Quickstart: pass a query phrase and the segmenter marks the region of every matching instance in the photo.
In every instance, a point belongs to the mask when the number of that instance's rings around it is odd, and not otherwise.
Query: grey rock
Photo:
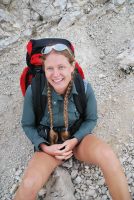
[[[112,0],[113,4],[118,5],[123,5],[124,4],[126,0]]]
[[[109,0],[95,0],[92,2],[99,4],[103,4],[107,2]]]
[[[1,0],[1,4],[2,3],[5,5],[9,5],[11,2],[11,0]]]
[[[13,195],[16,191],[18,187],[18,184],[13,184],[12,188],[10,190],[10,194],[12,194]]]
[[[54,0],[56,1],[52,4],[56,7],[60,7],[61,10],[64,10],[67,5],[67,0],[61,0],[63,1],[59,0]]]
[[[82,16],[82,13],[79,11],[73,11],[75,12],[65,14],[62,18],[58,25],[58,29],[61,30],[66,30],[64,29],[68,28],[73,25],[76,21],[77,20]]]
[[[129,0],[130,5],[131,4],[134,4],[134,0]]]
[[[80,176],[77,176],[75,180],[76,185],[77,184],[80,184],[82,180]]]
[[[89,179],[87,180],[86,181],[87,186],[92,185],[92,180]]]
[[[18,40],[20,36],[18,35],[20,34],[16,35],[12,37],[7,38],[0,41],[0,51],[1,51],[6,48],[18,41]]]
[[[46,190],[47,189],[43,188],[39,191],[38,196],[42,196],[46,194]]]
[[[78,174],[78,171],[77,170],[73,170],[71,173],[72,180],[73,179],[75,179]]]
[[[70,159],[66,161],[62,164],[63,167],[70,168],[73,166],[72,159]]]
[[[15,176],[20,176],[18,175],[22,174],[22,170],[20,169],[19,169],[15,172]]]
[[[107,188],[106,187],[102,187],[101,190],[102,190],[102,194],[106,194]]]
[[[73,185],[71,181],[70,174],[66,171],[68,170],[63,169],[62,167],[58,167],[55,171],[53,175],[48,182],[46,186],[47,193],[46,194],[46,198],[44,199],[49,200],[55,200],[55,196],[57,199],[66,200],[71,200],[69,199],[75,200],[74,193],[74,189]]]
[[[81,197],[79,193],[75,193],[75,198],[79,200],[81,199]]]
[[[118,55],[117,58],[116,58],[119,64],[118,63],[118,68],[127,74],[132,73],[130,72],[134,72],[134,51],[133,42],[132,40],[132,45],[127,49]]]
[[[32,34],[32,30],[31,29],[27,29],[23,31],[22,35],[27,36],[31,36]]]
[[[87,190],[89,191],[86,191],[86,195],[90,197],[93,197],[95,194],[95,190],[91,189]]]
[[[98,185],[102,186],[103,184],[104,186],[105,180],[103,179],[99,180],[98,181]]]
[[[103,200],[107,200],[108,199],[107,195],[103,195],[102,198]]]

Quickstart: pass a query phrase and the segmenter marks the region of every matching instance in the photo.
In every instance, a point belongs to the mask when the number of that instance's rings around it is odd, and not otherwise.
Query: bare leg
[[[56,167],[61,164],[61,161],[56,160],[55,158],[43,152],[35,152],[35,153],[29,163],[25,173],[21,184],[17,192],[14,200],[35,200],[39,191],[47,181],[49,177]]]
[[[108,185],[109,191],[111,195],[113,200],[130,200],[131,198],[129,193],[127,181],[123,171],[120,163],[116,156],[109,145],[104,142],[100,139],[99,139],[94,135],[87,135],[82,141],[74,150],[74,155],[78,160],[86,162],[88,164],[93,164],[98,165],[101,169],[104,175],[105,180],[107,185]]]

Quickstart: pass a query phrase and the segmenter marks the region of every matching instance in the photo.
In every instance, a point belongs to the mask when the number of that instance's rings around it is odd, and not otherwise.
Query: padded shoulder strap
[[[36,123],[37,127],[39,125],[44,113],[45,108],[47,100],[46,96],[41,94],[43,93],[42,92],[44,88],[45,84],[45,76],[43,72],[37,72],[36,76],[33,78],[31,86],[32,87],[33,101],[34,110],[36,118]]]
[[[78,95],[75,95],[73,96],[76,107],[78,111],[82,117],[83,119],[84,117],[86,105],[86,98],[85,89],[84,82],[80,75],[77,73],[76,75],[75,73],[74,81],[76,89],[78,93]]]

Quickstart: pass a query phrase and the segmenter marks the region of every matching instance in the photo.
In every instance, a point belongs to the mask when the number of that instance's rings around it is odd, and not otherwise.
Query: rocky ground
[[[99,117],[97,126],[94,131],[99,136],[109,143],[117,154],[123,166],[124,171],[127,177],[132,198],[134,199],[134,75],[133,77],[134,69],[134,6],[133,1],[120,1],[115,1],[116,5],[111,1],[107,3],[98,5],[93,3],[89,6],[81,5],[81,9],[85,9],[85,13],[76,18],[64,18],[58,25],[54,23],[47,27],[41,22],[38,30],[36,25],[37,32],[35,35],[26,28],[25,33],[12,42],[11,44],[7,42],[3,43],[3,37],[0,43],[0,55],[0,180],[0,200],[11,200],[18,186],[28,161],[31,157],[33,153],[33,147],[22,131],[20,122],[23,102],[23,98],[19,86],[19,78],[23,68],[26,65],[25,60],[26,43],[31,38],[58,37],[67,38],[73,42],[76,50],[76,58],[84,70],[86,77],[91,83],[95,92],[98,104],[98,113]],[[88,166],[73,159],[71,159],[62,166],[71,176],[72,185],[70,190],[74,193],[75,199],[86,200],[106,200],[111,199],[100,169],[94,166]],[[45,187],[39,194],[39,199],[47,199],[51,200],[58,199],[62,199],[67,200],[62,193],[58,193],[56,188],[48,193]],[[64,185],[64,181],[58,184]],[[70,22],[70,19],[76,19]],[[68,20],[71,24],[67,24]],[[59,176],[55,174],[52,176]]]

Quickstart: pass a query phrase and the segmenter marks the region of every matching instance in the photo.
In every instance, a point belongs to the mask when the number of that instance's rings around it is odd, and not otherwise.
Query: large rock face
[[[98,9],[97,14],[99,10],[98,8],[103,6],[104,3],[108,4],[109,0],[102,0],[86,1],[88,0],[80,1],[81,0],[69,1],[65,0],[61,1],[57,0],[53,1],[49,1],[43,0],[39,2],[32,0],[21,1],[15,0],[1,0],[0,5],[0,19],[1,25],[0,30],[1,36],[0,49],[3,49],[16,41],[21,37],[31,36],[37,33],[42,32],[42,30],[55,25],[58,26],[58,30],[65,30],[74,24],[86,14],[90,14],[94,10],[93,14],[95,18],[96,12],[96,8]],[[115,0],[112,5],[121,6],[128,1],[122,0]],[[131,5],[133,6],[133,2],[131,1]]]

